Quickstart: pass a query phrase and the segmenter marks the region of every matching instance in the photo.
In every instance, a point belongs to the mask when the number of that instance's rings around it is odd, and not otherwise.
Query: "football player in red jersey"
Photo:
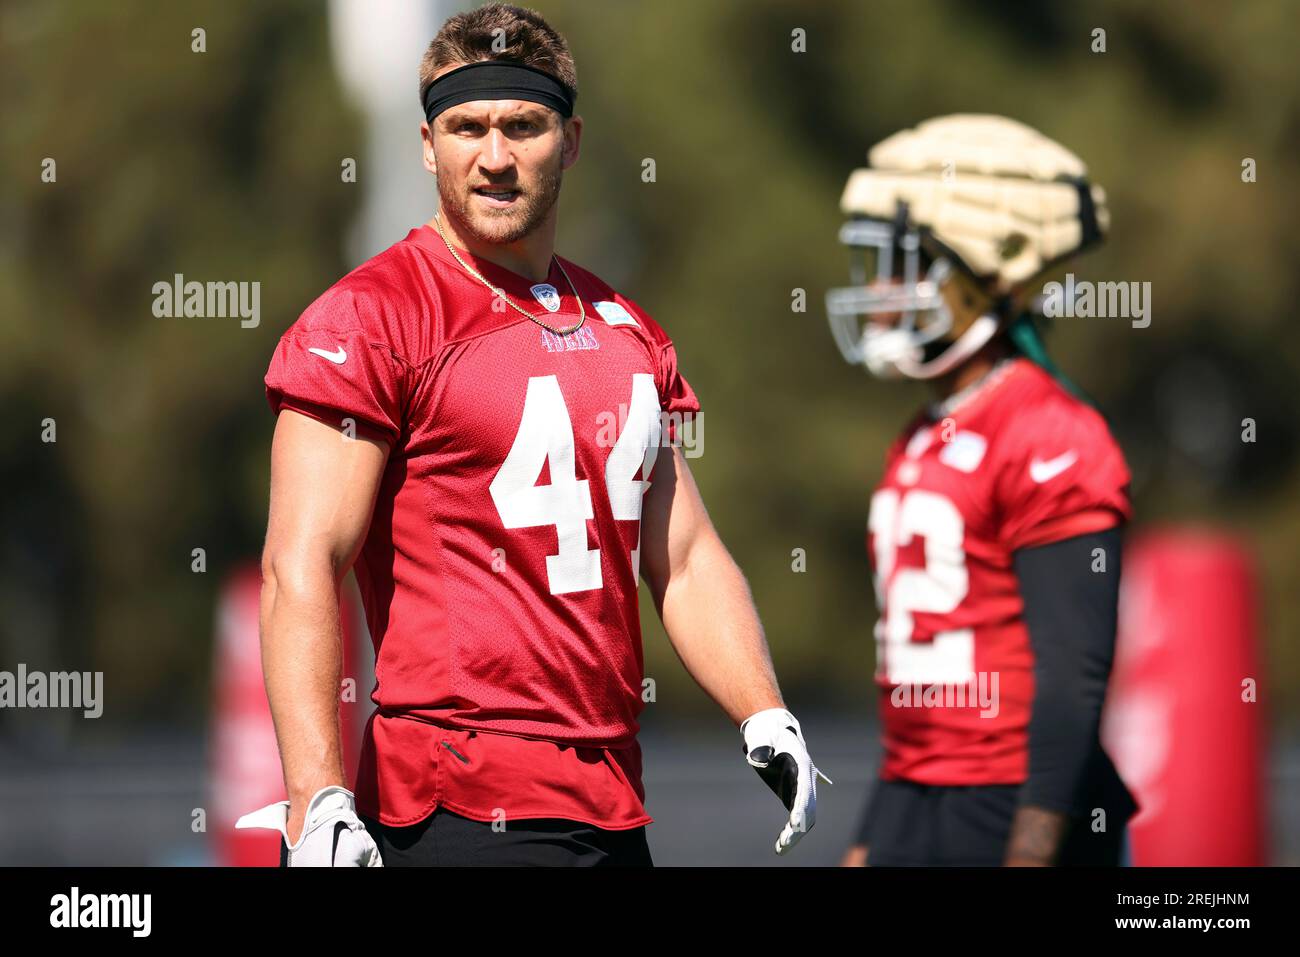
[[[243,826],[271,826],[284,834],[282,862],[292,865],[650,864],[637,732],[644,680],[637,598],[638,577],[644,577],[675,649],[692,676],[740,727],[747,759],[790,812],[775,849],[784,854],[815,821],[815,775],[797,720],[784,708],[748,585],[711,525],[675,433],[700,407],[665,332],[634,302],[553,251],[562,173],[577,161],[583,120],[572,113],[577,79],[565,40],[534,12],[495,3],[448,19],[428,49],[420,68],[424,165],[437,176],[437,216],[336,283],[309,307],[281,339],[265,379],[276,426],[261,612],[264,671],[290,800],[247,816]],[[375,710],[366,728],[355,794],[347,790],[337,723],[340,664],[337,587],[354,566],[376,652]]]
[[[1128,467],[1103,418],[1055,375],[1029,314],[1035,292],[1069,257],[1101,241],[1108,224],[1104,195],[1074,154],[1022,124],[996,116],[958,115],[934,119],[888,138],[869,151],[869,167],[853,172],[844,193],[842,241],[854,252],[854,284],[827,295],[832,331],[846,359],[882,377],[926,380],[934,397],[887,451],[884,475],[871,500],[867,537],[880,616],[875,630],[884,756],[878,782],[864,810],[859,840],[844,859],[848,865],[1030,865],[1118,863],[1132,800],[1099,743],[1098,726],[1114,649],[1120,562],[1120,529],[1130,516]]]

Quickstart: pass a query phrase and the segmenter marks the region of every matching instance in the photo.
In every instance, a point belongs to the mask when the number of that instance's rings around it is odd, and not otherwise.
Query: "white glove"
[[[798,842],[805,832],[814,826],[816,806],[816,777],[820,776],[828,784],[834,783],[815,767],[809,755],[797,721],[790,712],[780,707],[757,712],[742,722],[741,729],[747,761],[780,799],[791,814],[775,845],[776,854],[784,854]]]
[[[328,786],[318,791],[309,802],[302,831],[296,844],[290,845],[287,830],[290,802],[282,801],[242,816],[236,823],[236,828],[267,828],[279,831],[287,848],[287,867],[383,867],[377,846],[355,813],[354,794],[342,786]]]

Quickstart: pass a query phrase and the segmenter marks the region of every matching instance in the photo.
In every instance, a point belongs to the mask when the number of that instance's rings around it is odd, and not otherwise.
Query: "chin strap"
[[[941,376],[955,368],[975,354],[994,337],[999,327],[998,319],[992,315],[983,315],[976,319],[971,325],[953,344],[937,357],[927,362],[912,362],[904,358],[896,363],[900,371],[910,378],[926,380]]]

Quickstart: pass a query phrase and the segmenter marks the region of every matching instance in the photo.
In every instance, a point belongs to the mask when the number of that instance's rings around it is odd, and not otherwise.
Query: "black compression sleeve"
[[[1099,722],[1114,653],[1120,571],[1121,530],[1116,528],[1014,552],[1013,560],[1024,604],[1024,617],[1033,651],[1035,688],[1029,731],[1029,777],[1022,791],[1021,803],[1072,814],[1086,813],[1090,773],[1095,773],[1099,751]]]

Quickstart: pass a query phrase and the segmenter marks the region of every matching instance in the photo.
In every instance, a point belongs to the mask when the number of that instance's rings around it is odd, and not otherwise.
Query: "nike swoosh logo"
[[[335,364],[341,364],[345,362],[347,355],[344,349],[340,347],[334,352],[329,352],[315,347],[307,349],[311,353],[317,355]]]
[[[1055,477],[1070,468],[1077,461],[1078,457],[1076,450],[1070,450],[1054,458],[1044,461],[1036,458],[1031,461],[1029,470],[1031,479],[1035,482],[1041,484]]]

